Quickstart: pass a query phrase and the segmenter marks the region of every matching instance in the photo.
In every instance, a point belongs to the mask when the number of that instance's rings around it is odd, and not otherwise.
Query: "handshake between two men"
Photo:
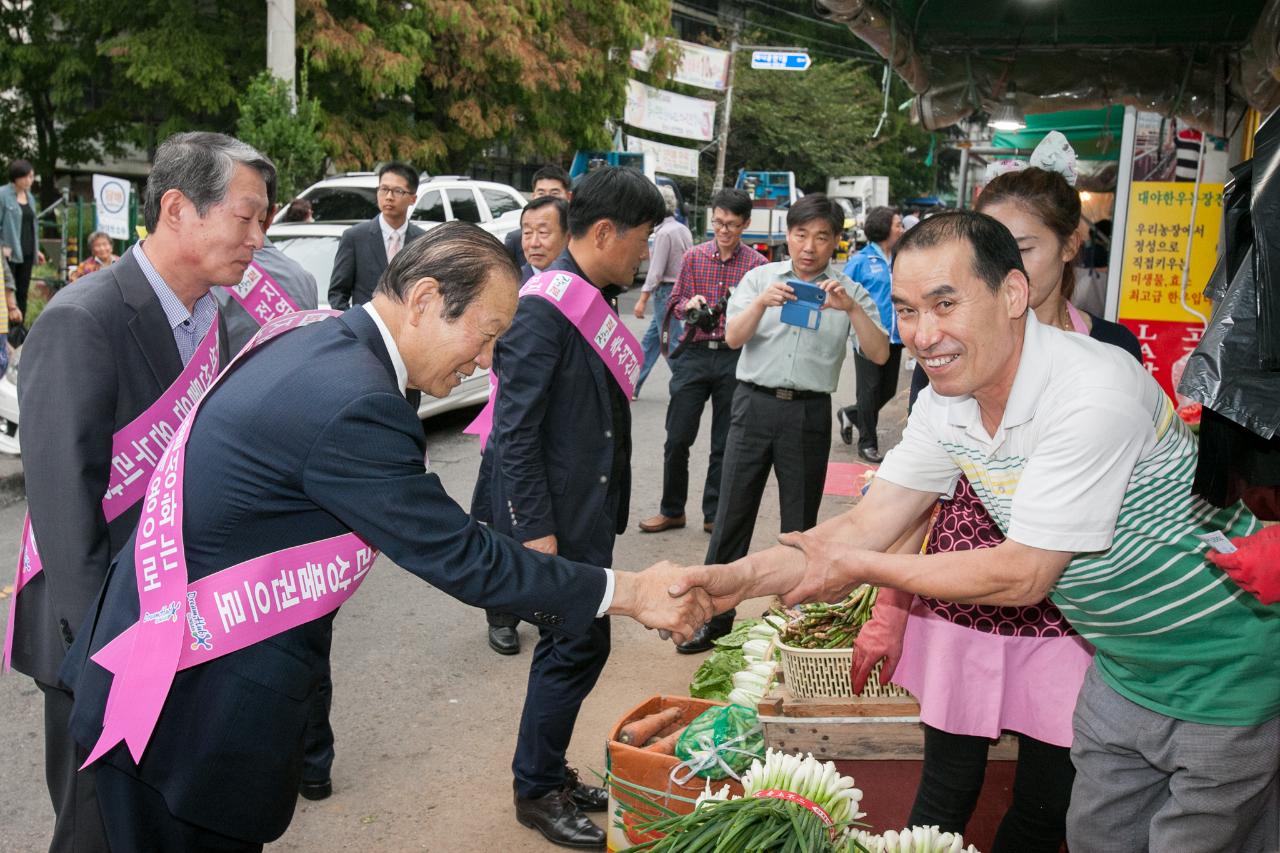
[[[837,562],[824,540],[811,533],[782,533],[780,546],[762,551],[726,565],[683,567],[665,560],[637,573],[616,572],[614,599],[607,613],[627,616],[681,644],[715,614],[721,613],[750,598],[778,594],[787,605],[817,600],[839,600],[861,582],[848,574],[844,560]]]

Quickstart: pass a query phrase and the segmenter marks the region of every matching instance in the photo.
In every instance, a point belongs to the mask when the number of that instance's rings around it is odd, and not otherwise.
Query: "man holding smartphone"
[[[889,341],[872,296],[831,264],[843,222],[843,211],[823,194],[806,196],[791,206],[787,216],[788,260],[762,265],[747,273],[728,301],[725,339],[730,347],[741,348],[714,530],[706,558],[708,564],[728,563],[747,554],[764,488],[772,469],[778,478],[782,532],[807,529],[816,523],[824,485],[832,431],[831,393],[835,390],[849,341],[870,360],[882,365],[889,357]],[[714,617],[677,650],[690,654],[710,650],[715,639],[730,631],[735,613],[731,610]],[[826,295],[816,313],[789,309],[784,319],[783,305],[800,302],[790,281],[820,288]]]

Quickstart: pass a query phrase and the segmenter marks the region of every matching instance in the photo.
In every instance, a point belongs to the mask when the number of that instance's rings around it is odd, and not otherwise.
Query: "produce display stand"
[[[792,753],[811,753],[817,758],[834,761],[840,773],[852,776],[864,794],[861,807],[875,832],[905,827],[921,774],[923,734],[917,701],[910,697],[845,698],[841,697],[795,698],[784,684],[776,685],[757,706],[766,746]],[[1006,735],[993,746],[982,792],[964,838],[981,850],[989,850],[1000,820],[1011,803],[1017,740]]]

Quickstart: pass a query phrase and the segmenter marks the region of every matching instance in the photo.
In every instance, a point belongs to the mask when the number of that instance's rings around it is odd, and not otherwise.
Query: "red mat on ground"
[[[823,493],[827,495],[857,496],[861,494],[862,489],[865,484],[864,474],[869,471],[875,472],[876,466],[858,463],[829,463]]]

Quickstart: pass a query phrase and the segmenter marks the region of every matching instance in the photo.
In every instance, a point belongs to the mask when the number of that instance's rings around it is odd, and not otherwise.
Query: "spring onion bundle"
[[[834,839],[863,814],[857,810],[862,797],[852,778],[840,775],[832,762],[820,762],[811,755],[802,758],[769,749],[762,764],[757,758],[742,778],[744,797],[730,799],[727,785],[717,793],[705,792],[689,815],[673,815],[642,825],[643,831],[663,834],[662,838],[631,849],[663,853],[738,853],[746,850],[773,853],[831,853]],[[843,842],[858,850],[857,842],[846,835]]]

